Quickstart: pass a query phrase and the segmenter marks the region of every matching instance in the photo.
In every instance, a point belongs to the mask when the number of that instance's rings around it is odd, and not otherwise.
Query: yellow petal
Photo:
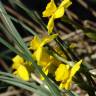
[[[66,82],[61,82],[59,88],[60,89],[64,89],[65,87],[66,90],[70,89],[71,82],[72,80],[71,79]]]
[[[17,55],[12,59],[13,63],[21,63],[19,64],[24,63],[24,59],[18,55]]]
[[[50,61],[50,56],[44,48],[39,62],[39,63],[43,65],[41,66],[46,66]]]
[[[39,48],[39,50],[38,48],[34,54],[35,59],[36,59],[38,64],[42,66],[46,66],[50,61],[50,55],[48,54],[46,49],[42,47]]]
[[[35,38],[30,42],[30,49],[36,50],[40,45],[41,41],[40,43],[40,40],[38,36],[33,37]]]
[[[43,17],[47,17],[52,16],[53,13],[54,15],[54,11],[55,12],[57,8],[55,4],[54,0],[51,0],[47,5],[46,9],[43,11]]]
[[[18,63],[13,63],[12,65],[12,69],[18,69],[18,67],[22,64]]]
[[[40,46],[41,47],[50,42],[55,38],[56,38],[58,34],[52,34],[54,35],[50,35],[46,37],[45,36],[42,40],[42,44],[41,42]]]
[[[18,55],[17,55],[11,60],[13,61],[12,68],[13,69],[18,69],[18,67],[22,64],[24,64],[24,59]]]
[[[38,61],[36,62],[40,61],[40,60],[42,53],[43,49],[42,51],[42,47],[40,47],[34,52],[33,57],[34,58]]]
[[[51,34],[53,30],[54,26],[54,20],[53,16],[49,19],[47,27],[48,31],[48,34]]]
[[[81,60],[75,64],[72,68],[71,70],[70,77],[73,77],[75,74],[80,68],[80,66],[82,62],[82,60]]]
[[[64,7],[61,7],[57,9],[54,15],[54,18],[61,18],[64,14]]]
[[[55,73],[55,77],[56,81],[60,81],[65,80],[69,77],[69,72],[70,74],[69,69],[70,66],[69,65],[60,64]]]
[[[29,74],[25,66],[22,65],[21,64],[17,70],[16,75],[20,77],[22,79],[26,81],[30,80],[29,79]]]
[[[61,82],[59,86],[59,89],[61,89],[65,88],[65,84],[64,84]]]
[[[59,8],[62,7],[66,8],[65,9],[69,7],[72,3],[70,0],[63,0],[60,5]]]

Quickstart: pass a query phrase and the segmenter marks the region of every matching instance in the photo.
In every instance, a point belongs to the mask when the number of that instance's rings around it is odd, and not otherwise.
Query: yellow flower
[[[24,59],[18,55],[16,55],[12,60],[13,62],[12,67],[13,69],[17,69],[19,66],[20,65],[24,63]]]
[[[82,62],[82,60],[78,61],[80,62],[77,62],[71,69],[69,65],[61,64],[59,66],[55,72],[55,77],[56,81],[61,81],[61,83],[59,87],[61,89],[66,88],[64,89],[69,89],[71,84],[72,80],[73,77],[80,68],[80,66]]]
[[[29,74],[26,67],[25,67],[24,63],[25,63],[23,58],[18,55],[17,55],[11,60],[13,61],[12,68],[12,69],[16,69],[15,70],[13,73],[14,74],[21,78],[22,79],[28,81],[29,79]]]
[[[54,35],[46,36],[41,40],[40,41],[39,37],[35,36],[31,42],[30,43],[30,48],[28,49],[32,49],[34,51],[32,57],[33,55],[34,60],[36,60],[38,65],[40,65],[42,67],[42,71],[47,75],[49,71],[49,67],[52,61],[51,57],[47,51],[47,50],[48,49],[43,46],[48,43],[54,39],[54,37],[55,39],[58,34],[52,34]],[[40,78],[43,80],[45,79],[41,76]]]
[[[56,38],[57,34],[52,35],[48,36],[45,37],[41,40],[40,41],[38,37],[33,37],[35,38],[31,41],[30,48],[31,49],[35,50],[33,54],[33,58],[38,61],[37,62],[37,63],[42,66],[46,66],[50,61],[50,56],[47,51],[47,49],[43,47],[43,46],[51,41],[55,38]]]
[[[13,73],[19,77],[23,80],[28,81],[29,79],[29,74],[26,67],[22,65],[20,65],[16,71]]]
[[[54,1],[55,0],[51,0],[47,5],[45,10],[43,12],[43,17],[50,17],[49,20],[47,27],[49,35],[52,31],[54,26],[54,20],[58,18],[60,18],[64,15],[65,9],[69,7],[72,3],[70,0],[62,0],[61,5],[60,3],[59,7],[57,7]]]

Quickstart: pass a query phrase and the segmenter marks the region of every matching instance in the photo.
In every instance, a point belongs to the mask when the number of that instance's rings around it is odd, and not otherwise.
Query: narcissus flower
[[[50,56],[47,51],[45,47],[43,46],[53,40],[55,37],[56,39],[57,34],[55,34],[53,35],[48,36],[44,37],[41,41],[36,35],[34,38],[31,42],[30,45],[30,49],[31,49],[35,50],[33,54],[33,58],[36,59],[37,63],[42,66],[42,67],[47,65],[50,61]]]
[[[54,35],[46,36],[41,40],[40,41],[39,37],[35,36],[31,42],[30,44],[30,48],[28,49],[32,49],[34,51],[32,57],[33,55],[33,57],[37,62],[37,64],[41,66],[43,71],[47,76],[48,72],[48,69],[52,61],[52,59],[48,52],[47,53],[47,49],[43,46],[53,40],[55,37],[56,39],[57,34],[52,34]]]
[[[45,10],[43,12],[43,17],[50,17],[49,20],[47,27],[49,35],[52,31],[54,26],[54,20],[58,18],[60,18],[64,15],[65,9],[66,9],[73,3],[69,0],[62,0],[61,4],[57,7],[54,1],[55,0],[51,0],[47,5]]]
[[[71,84],[72,80],[73,77],[80,68],[81,62],[82,64],[82,60],[81,60],[75,64],[74,65],[71,69],[70,66],[71,65],[60,64],[56,71],[55,72],[55,77],[56,81],[61,81],[59,88],[61,89],[66,88],[64,89],[69,89]]]
[[[21,78],[22,79],[26,81],[30,80],[29,79],[29,74],[26,67],[25,67],[24,63],[25,63],[23,58],[18,55],[17,55],[11,60],[13,61],[12,68],[13,69],[15,69],[14,74]]]

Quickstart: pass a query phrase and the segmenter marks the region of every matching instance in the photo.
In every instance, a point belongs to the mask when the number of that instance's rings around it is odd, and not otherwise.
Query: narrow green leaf
[[[31,12],[22,2],[15,0],[10,0],[8,1],[12,3],[10,4],[15,4],[26,12],[35,22],[39,24],[38,19],[37,21],[35,14],[34,16],[34,11],[32,10]]]
[[[15,85],[15,86],[18,86],[19,85],[19,87],[23,88],[23,86],[25,86],[24,89],[26,89],[33,92],[35,91],[35,93],[38,93],[39,92],[41,94],[42,93],[42,95],[39,96],[44,96],[45,95],[45,96],[49,96],[50,94],[48,90],[46,90],[46,88],[45,89],[44,88],[41,88],[41,86],[37,85],[33,82],[34,83],[27,82],[15,77],[17,77],[9,73],[5,73],[5,72],[0,72],[0,79],[3,82],[9,83]],[[42,93],[43,90],[44,92]],[[26,87],[26,86],[28,86]],[[4,81],[3,80],[4,80]],[[10,82],[11,82],[11,83]],[[14,82],[15,82],[15,83]],[[13,83],[14,83],[14,84]],[[22,85],[22,86],[21,85]],[[30,89],[30,90],[29,90]],[[41,93],[40,92],[41,92]]]
[[[20,1],[13,0],[15,1],[8,0],[12,3],[10,4],[15,4],[26,12],[35,22],[41,26],[44,31],[46,31],[46,26],[41,18],[37,12],[33,10],[30,10]]]
[[[11,16],[10,15],[10,19],[16,22],[17,23],[19,23],[22,27],[28,31],[33,35],[39,35],[35,32],[28,26],[22,22]]]
[[[20,52],[8,43],[2,38],[0,36],[0,43],[1,43],[7,47],[14,52],[19,54]]]

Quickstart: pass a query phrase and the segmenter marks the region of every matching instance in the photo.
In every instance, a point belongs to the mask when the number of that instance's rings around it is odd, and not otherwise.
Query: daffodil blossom
[[[75,64],[74,65],[71,69],[70,66],[71,65],[60,64],[56,71],[55,72],[55,77],[56,81],[61,81],[59,88],[61,89],[66,88],[64,89],[69,89],[71,84],[72,80],[73,77],[80,68],[81,62],[82,64],[82,60],[81,60]]]
[[[15,70],[14,74],[21,78],[22,79],[26,81],[30,80],[29,79],[29,74],[26,67],[24,65],[24,59],[18,55],[17,55],[11,60],[13,61],[12,68],[12,69],[16,69]]]
[[[43,12],[43,17],[50,17],[49,20],[47,27],[49,35],[51,33],[54,27],[54,20],[58,18],[60,18],[64,15],[65,9],[66,9],[73,3],[69,0],[62,0],[61,4],[57,7],[54,1],[55,0],[51,0],[47,5],[45,10]]]
[[[50,56],[47,51],[46,48],[43,47],[43,46],[51,41],[55,38],[56,38],[57,34],[53,34],[55,35],[52,35],[45,37],[40,41],[38,37],[36,35],[34,38],[31,42],[30,45],[30,49],[31,49],[35,50],[33,54],[33,58],[36,59],[38,64],[42,66],[46,66],[50,61]]]
[[[33,57],[37,62],[37,64],[41,66],[43,71],[47,76],[48,72],[48,67],[51,63],[52,59],[51,61],[51,56],[48,54],[47,49],[43,46],[53,40],[55,37],[56,39],[57,34],[52,34],[54,35],[46,36],[41,40],[40,41],[39,37],[35,36],[31,42],[30,44],[30,48],[28,48],[34,50]]]

